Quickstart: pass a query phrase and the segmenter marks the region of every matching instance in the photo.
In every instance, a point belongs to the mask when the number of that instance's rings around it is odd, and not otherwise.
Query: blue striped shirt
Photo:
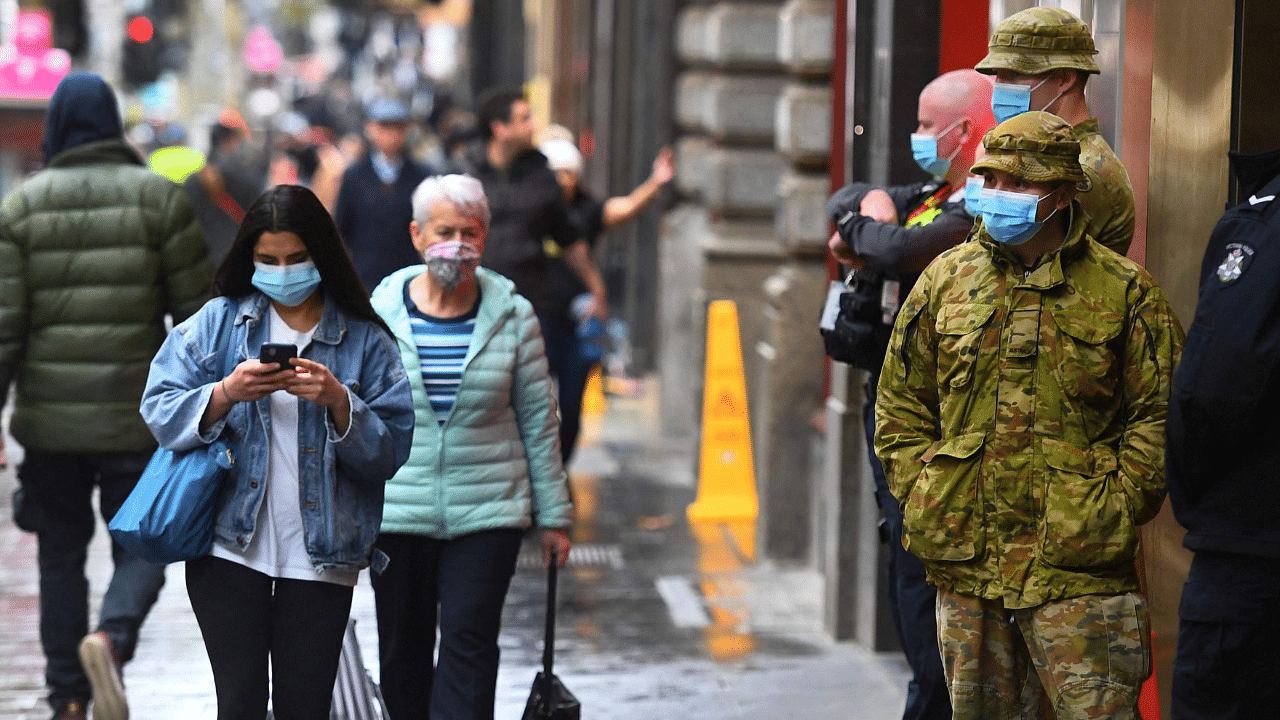
[[[440,425],[444,424],[456,401],[463,365],[475,326],[479,303],[479,299],[468,313],[454,318],[439,318],[425,314],[418,309],[410,296],[408,282],[403,292],[415,344],[417,347],[424,385],[430,403]]]

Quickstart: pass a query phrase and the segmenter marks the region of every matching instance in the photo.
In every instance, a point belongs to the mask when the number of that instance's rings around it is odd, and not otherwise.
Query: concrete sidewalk
[[[854,645],[831,642],[820,630],[822,579],[810,570],[750,560],[751,532],[722,526],[695,533],[684,519],[684,509],[694,497],[693,459],[664,442],[656,433],[655,391],[632,398],[610,398],[608,412],[585,427],[584,446],[572,466],[578,517],[570,568],[562,575],[556,671],[582,702],[584,717],[594,720],[651,717],[715,719],[797,717],[900,718],[909,673],[899,654],[874,654]],[[197,627],[189,608],[181,566],[172,566],[159,601],[143,629],[136,657],[124,674],[134,720],[177,718],[199,720],[216,718],[212,678]],[[0,720],[42,720],[51,714],[43,700],[43,659],[39,644],[34,537],[12,526],[11,494],[16,482],[12,468],[0,473]],[[505,612],[496,714],[498,720],[518,720],[540,661],[545,582],[532,542],[528,544],[514,579]],[[352,609],[365,660],[377,680],[377,640],[371,588],[362,577]],[[95,613],[111,570],[106,530],[100,529],[91,548],[89,573]],[[9,442],[10,459],[16,463],[21,449]]]

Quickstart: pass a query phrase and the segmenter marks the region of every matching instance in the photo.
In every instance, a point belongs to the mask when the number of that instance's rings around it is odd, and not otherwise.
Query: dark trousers
[[[327,720],[354,589],[329,582],[273,578],[235,562],[208,556],[186,563],[186,579],[189,598],[202,635],[214,677],[219,720],[261,720],[266,716],[269,687],[273,714],[277,720]]]
[[[913,676],[909,684],[903,718],[907,720],[951,720],[952,710],[937,638],[936,611],[936,589],[927,582],[924,566],[918,558],[902,547],[903,519],[898,501],[890,492],[884,470],[874,451],[874,404],[868,401],[864,406],[863,415],[869,459],[876,486],[876,499],[883,513],[889,551],[887,574],[888,599],[898,636]],[[874,397],[875,386],[873,381],[868,388],[868,397]]]
[[[20,525],[37,533],[40,598],[40,631],[46,662],[46,682],[50,689],[48,701],[56,710],[73,701],[84,702],[91,698],[91,686],[78,658],[78,644],[89,631],[89,585],[85,573],[88,547],[96,528],[92,500],[95,485],[99,490],[100,515],[107,522],[113,517],[136,484],[152,453],[50,454],[28,451],[17,473],[22,491],[21,506],[14,508]],[[140,627],[164,585],[164,567],[134,557],[112,541],[113,574],[103,599],[97,629],[108,634],[122,663],[133,659]]]
[[[380,683],[390,720],[493,720],[499,656],[498,638],[503,607],[520,548],[522,532],[513,528],[477,532],[446,541],[410,534],[381,534],[376,544],[391,557],[386,570],[373,578],[378,626],[381,674]],[[440,639],[439,660],[433,663],[438,622]]]
[[[562,459],[566,465],[572,457],[581,427],[581,412],[586,384],[591,370],[595,363],[584,359],[574,327],[567,321],[540,318],[550,372],[558,381],[558,401],[561,418],[560,437]]]
[[[1276,717],[1280,703],[1280,601],[1280,560],[1218,552],[1196,551],[1181,598],[1178,639],[1173,670],[1171,716],[1172,720],[1233,719]]]

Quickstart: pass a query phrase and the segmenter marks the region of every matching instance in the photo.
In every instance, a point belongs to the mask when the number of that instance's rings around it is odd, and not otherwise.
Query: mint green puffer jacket
[[[48,168],[23,182],[0,204],[0,403],[16,376],[16,401],[10,432],[25,449],[51,453],[146,452],[157,446],[138,410],[152,358],[166,337],[164,314],[171,313],[176,324],[198,310],[209,295],[212,271],[203,235],[182,188],[144,168],[138,155],[121,139],[90,142],[57,154]]]
[[[466,357],[455,407],[442,426],[429,403],[404,299],[404,284],[427,269],[421,265],[403,269],[385,278],[372,295],[373,305],[395,334],[411,387],[415,411],[415,427],[409,460],[386,485],[382,532],[418,534],[445,539],[496,528],[567,528],[572,521],[566,474],[559,449],[557,411],[538,322],[528,301],[516,293],[512,281],[482,268],[476,270],[482,294],[474,334]]]

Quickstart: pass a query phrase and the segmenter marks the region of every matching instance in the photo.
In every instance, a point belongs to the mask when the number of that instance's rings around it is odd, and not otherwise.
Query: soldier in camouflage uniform
[[[1136,224],[1133,191],[1126,170],[1100,133],[1098,120],[1091,116],[1085,96],[1085,87],[1089,75],[1101,72],[1092,56],[1097,54],[1089,27],[1069,11],[1052,7],[1035,7],[1017,13],[1000,22],[991,37],[987,56],[975,66],[976,71],[995,76],[996,82],[992,105],[998,122],[1031,109],[1053,112],[1071,124],[1081,147],[1080,161],[1085,175],[1077,198],[1090,219],[1088,231],[1098,242],[1122,255],[1127,253]]]
[[[899,313],[878,388],[875,444],[894,495],[903,500],[904,546],[923,560],[931,583],[938,587],[939,640],[956,720],[1018,718],[1028,708],[1050,708],[1061,718],[1133,718],[1141,685],[1150,672],[1149,628],[1134,565],[1139,526],[1155,516],[1164,497],[1163,442],[1171,375],[1184,337],[1164,294],[1144,269],[1092,240],[1076,192],[1083,174],[1071,125],[1047,112],[1029,112],[1004,122],[984,137],[985,156],[972,169],[983,176],[982,223],[968,241],[942,254],[925,270]]]

